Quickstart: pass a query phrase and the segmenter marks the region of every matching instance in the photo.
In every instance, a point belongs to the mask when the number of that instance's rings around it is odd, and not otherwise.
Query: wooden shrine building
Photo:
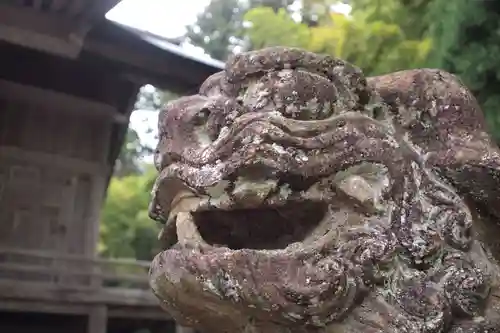
[[[160,309],[147,284],[147,263],[122,260],[103,260],[96,257],[99,215],[113,167],[122,145],[139,88],[147,83],[183,94],[193,93],[205,78],[223,67],[221,62],[195,59],[183,53],[181,49],[161,38],[106,20],[105,15],[119,0],[3,0],[0,4],[0,332],[75,333],[134,333],[140,328],[149,328],[150,332],[173,332],[180,329]]]

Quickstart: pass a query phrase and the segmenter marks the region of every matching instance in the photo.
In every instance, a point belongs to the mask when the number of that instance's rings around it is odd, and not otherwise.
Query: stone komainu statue
[[[159,172],[150,209],[151,217],[165,224],[161,236],[165,250],[156,256],[150,271],[151,286],[164,308],[179,322],[203,332],[227,332],[432,333],[500,333],[499,275],[497,266],[500,207],[500,154],[486,130],[485,121],[476,100],[454,75],[435,69],[409,70],[366,79],[358,68],[341,60],[291,48],[275,47],[238,55],[229,60],[225,70],[207,79],[198,94],[171,101],[159,115],[159,141],[155,162]]]

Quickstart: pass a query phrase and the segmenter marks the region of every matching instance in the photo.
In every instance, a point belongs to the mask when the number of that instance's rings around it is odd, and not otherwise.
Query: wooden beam
[[[83,49],[89,53],[96,54],[115,62],[125,64],[141,70],[138,72],[152,72],[159,76],[170,77],[173,82],[183,80],[192,83],[202,84],[203,80],[214,72],[223,69],[223,64],[215,60],[210,60],[213,64],[207,63],[203,58],[193,57],[187,52],[180,47],[172,44],[160,38],[155,37],[143,36],[142,32],[115,22],[108,22],[95,27],[96,31],[90,33],[84,44]]]
[[[158,320],[171,321],[172,319],[170,315],[164,311],[161,307],[153,308],[131,307],[133,306],[125,307],[121,307],[109,306],[108,309],[108,318],[136,318],[154,320]]]
[[[121,2],[123,0],[94,0],[91,8],[91,12],[93,16],[97,19],[103,18],[107,12],[108,12]]]
[[[30,250],[21,248],[17,248],[0,246],[0,255],[18,255],[25,256],[29,258],[46,259],[55,259],[76,262],[84,264],[89,263],[123,265],[127,266],[149,268],[151,263],[150,261],[138,260],[130,258],[110,258],[88,257],[73,254],[61,253],[57,253],[53,251],[43,250]]]
[[[88,317],[89,317],[88,321],[87,330],[88,333],[107,333],[107,307],[104,305],[96,305],[90,309]]]
[[[100,215],[107,190],[107,185],[106,181],[108,174],[101,174],[103,175],[96,176],[92,184],[90,199],[92,202],[89,206],[93,208],[88,212],[88,216],[86,225],[84,243],[84,254],[88,256],[95,256],[98,254],[96,245],[99,241],[100,223]],[[103,144],[109,145],[109,140]],[[93,283],[99,283],[99,279],[98,279]]]
[[[181,48],[162,39],[148,36],[144,33],[117,23],[108,21],[95,26],[88,34],[81,54],[82,59],[87,55],[102,59],[102,61],[119,70],[133,82],[143,83],[145,80],[156,85],[182,94],[200,85],[207,77],[224,68],[215,61],[207,61],[201,58],[191,56]]]
[[[9,300],[38,301],[52,303],[98,304],[116,305],[120,306],[149,307],[159,308],[160,303],[150,290],[145,290],[125,288],[85,288],[77,287],[67,288],[40,283],[27,283],[16,281],[5,281],[0,281],[0,303]]]
[[[0,146],[0,160],[3,161],[8,159],[22,161],[27,163],[27,165],[34,164],[49,166],[53,166],[55,165],[63,169],[68,169],[72,171],[94,175],[104,175],[108,173],[111,168],[109,166],[74,158],[67,157],[59,155],[40,152],[29,151],[16,147]]]
[[[52,313],[55,314],[69,314],[86,315],[88,312],[88,306],[86,305],[73,304],[70,306],[66,304],[48,303],[44,301],[34,301],[12,300],[2,300],[0,296],[0,311],[30,312]]]
[[[0,271],[4,272],[21,273],[36,273],[40,275],[59,277],[96,277],[102,280],[103,279],[110,280],[114,282],[133,282],[140,283],[146,286],[150,285],[146,273],[142,274],[110,273],[106,273],[96,272],[83,268],[80,270],[69,269],[65,267],[52,267],[31,265],[11,263],[0,263]]]
[[[161,59],[149,55],[149,52],[127,48],[112,44],[107,41],[88,39],[84,46],[85,50],[109,59],[115,61],[134,66],[142,70],[150,71],[153,69],[162,75],[174,77],[179,76],[178,72],[185,70],[190,72],[190,68],[174,68],[170,66],[165,59]],[[130,38],[139,38],[135,36]]]
[[[52,0],[50,8],[51,11],[55,12],[59,11],[63,11],[64,9],[68,4],[67,0]]]
[[[79,54],[82,48],[85,37],[91,26],[89,22],[74,19],[57,14],[38,11],[33,8],[27,8],[5,5],[0,5],[0,39],[12,43],[54,54],[71,58],[76,58]]]
[[[118,123],[123,124],[127,124],[129,120],[127,116],[120,114],[114,106],[99,102],[88,100],[83,98],[33,86],[25,85],[5,80],[0,80],[0,99],[11,100],[29,104],[34,104],[41,107],[40,110],[46,112],[73,112],[83,116],[96,117]]]
[[[60,303],[51,303],[43,301],[34,301],[4,300],[0,298],[0,311],[25,312],[35,312],[57,314],[89,315],[89,307],[94,307],[93,303],[89,305]],[[107,318],[127,318],[142,319],[164,321],[172,321],[171,316],[159,307],[110,306],[107,307]]]
[[[142,71],[130,69],[122,70],[121,77],[129,81],[133,82],[140,86],[143,86],[149,83],[159,89],[169,90],[173,92],[178,94],[185,95],[197,94],[199,89],[200,84],[192,84],[185,82],[181,82],[173,78],[169,78],[164,75],[152,75]]]

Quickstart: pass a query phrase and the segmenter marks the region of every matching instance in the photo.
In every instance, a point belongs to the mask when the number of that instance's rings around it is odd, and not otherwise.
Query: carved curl
[[[471,205],[492,202],[473,183],[463,181],[464,173],[483,181],[487,177],[467,168],[471,160],[482,162],[468,148],[473,143],[488,153],[490,168],[496,171],[499,159],[482,127],[471,120],[482,121],[473,97],[455,78],[446,73],[428,70],[402,72],[366,80],[359,69],[340,60],[295,49],[277,47],[242,54],[229,60],[225,71],[212,76],[201,86],[199,95],[184,97],[168,104],[159,117],[160,140],[156,155],[156,164],[160,174],[153,190],[151,217],[165,223],[163,236],[168,246],[155,259],[151,268],[151,285],[162,304],[176,319],[199,330],[233,332],[251,329],[256,331],[403,332],[485,332],[500,328],[491,309],[497,306],[490,296],[496,285],[497,273],[484,238],[475,225],[489,226],[486,213],[472,214]],[[306,233],[302,232],[320,212],[320,218]],[[258,240],[272,234],[274,244]],[[261,234],[258,221],[266,223]]]

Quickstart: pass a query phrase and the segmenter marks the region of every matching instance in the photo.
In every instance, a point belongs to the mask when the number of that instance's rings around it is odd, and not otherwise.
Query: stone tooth
[[[177,216],[176,222],[178,242],[182,244],[189,243],[202,244],[206,244],[206,243],[201,236],[196,225],[192,214],[188,212],[180,212]]]
[[[170,211],[168,221],[167,219],[167,224],[172,222],[179,213],[184,212],[189,212],[196,211],[200,206],[203,200],[201,198],[192,196],[190,197],[184,197],[180,199],[176,200],[176,204],[172,206],[171,210]]]
[[[158,239],[161,244],[163,249],[166,250],[173,246],[176,242],[177,240],[175,236],[174,238],[176,230],[175,225],[171,224],[164,224],[158,235]]]

